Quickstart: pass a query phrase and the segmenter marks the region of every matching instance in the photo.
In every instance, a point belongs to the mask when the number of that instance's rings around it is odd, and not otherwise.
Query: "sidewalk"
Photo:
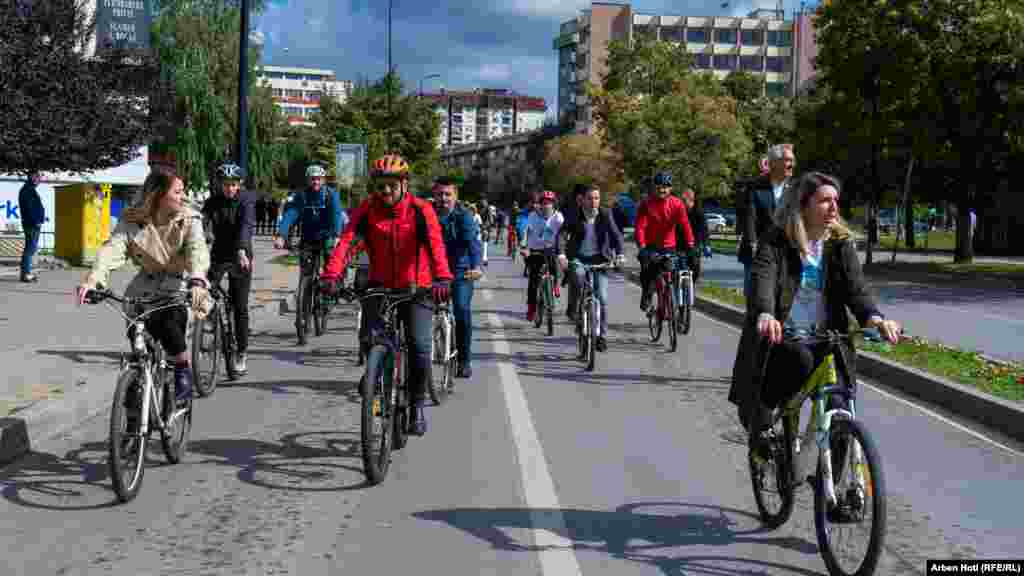
[[[0,382],[0,466],[20,455],[40,441],[63,433],[87,419],[108,409],[119,366],[120,353],[125,350],[123,319],[105,305],[76,307],[72,293],[85,269],[49,270],[40,267],[39,283],[25,284],[19,281],[17,268],[0,267],[0,362],[4,375]],[[269,240],[257,239],[255,243],[255,268],[250,303],[253,325],[259,326],[264,315],[279,315],[281,301],[297,281],[294,269],[268,264],[268,260],[279,253],[272,250]],[[111,287],[120,291],[135,272],[132,268],[112,274]]]

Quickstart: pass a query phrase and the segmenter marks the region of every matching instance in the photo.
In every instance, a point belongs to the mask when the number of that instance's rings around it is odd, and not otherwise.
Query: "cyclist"
[[[555,193],[545,189],[540,198],[540,210],[530,214],[520,245],[529,271],[527,320],[532,322],[536,314],[537,294],[540,283],[541,268],[546,260],[550,272],[554,277],[554,293],[557,298],[560,294],[558,276],[558,268],[555,263],[556,238],[565,218],[555,208]]]
[[[315,163],[306,168],[307,186],[303,191],[293,194],[286,203],[274,243],[275,249],[283,249],[286,245],[291,226],[298,221],[301,231],[301,248],[306,249],[317,248],[327,253],[331,252],[337,243],[338,236],[347,223],[347,216],[341,205],[339,194],[333,187],[323,185],[327,170]],[[300,279],[311,272],[300,269]],[[301,321],[300,315],[296,313],[296,326]]]
[[[581,194],[581,213],[569,229],[570,224],[565,224],[560,231],[558,248],[560,265],[563,271],[567,269],[569,259],[577,259],[588,265],[601,264],[614,261],[618,265],[622,265],[624,245],[623,236],[613,218],[610,210],[600,207],[601,197],[600,190],[593,186],[587,186],[587,191]],[[601,307],[601,315],[595,345],[599,351],[604,352],[607,348],[606,341],[608,313],[607,295],[608,285],[606,271],[600,270],[594,273],[594,295]],[[577,268],[572,276],[574,285],[578,291],[585,280],[583,268]]]
[[[447,261],[454,278],[452,285],[453,314],[455,321],[455,336],[458,353],[458,377],[469,378],[472,374],[471,361],[472,327],[471,304],[475,280],[481,278],[480,261],[481,247],[476,223],[470,214],[458,201],[458,191],[454,181],[444,177],[436,179],[433,188],[434,203],[446,248]]]
[[[794,186],[787,186],[781,198],[778,223],[761,236],[754,259],[752,275],[753,299],[748,301],[746,318],[734,366],[729,401],[738,405],[741,423],[750,431],[750,449],[757,452],[763,446],[761,429],[770,422],[770,410],[796,393],[823,359],[827,346],[783,339],[784,332],[800,336],[822,329],[848,333],[848,308],[861,326],[876,327],[887,341],[897,343],[901,329],[899,323],[884,318],[865,282],[853,237],[838,215],[839,182],[831,176],[813,172],[802,176]],[[837,367],[841,381],[850,386],[855,385],[853,350],[843,343]],[[841,409],[846,402],[840,394],[832,397]]]
[[[494,221],[492,209],[493,208],[485,197],[481,201],[478,213],[481,231],[482,243],[483,250],[482,255],[482,263],[484,267],[488,267],[488,245],[491,240],[491,236],[494,225]]]
[[[635,238],[639,248],[638,259],[642,265],[641,276],[642,289],[641,308],[645,313],[650,308],[650,288],[658,269],[648,265],[654,257],[661,253],[675,251],[677,247],[676,226],[682,226],[687,251],[692,251],[695,245],[694,238],[683,201],[672,195],[672,175],[665,172],[660,172],[655,175],[653,193],[648,196],[639,208],[635,228]]]
[[[568,230],[574,230],[577,222],[581,218],[583,198],[584,194],[588,193],[591,187],[588,184],[578,183],[574,186],[572,197],[566,197],[558,210],[563,214],[565,221],[560,231],[560,235]],[[575,285],[569,283],[569,276],[564,274],[561,284],[568,287],[568,294],[566,310],[566,314],[570,320],[575,321],[576,298]],[[565,243],[559,239],[555,242],[560,246]]]
[[[185,205],[183,181],[168,171],[153,170],[143,184],[140,203],[126,210],[108,239],[98,251],[93,266],[76,289],[78,305],[84,303],[87,293],[101,285],[107,285],[110,272],[131,261],[141,268],[124,290],[127,297],[151,297],[179,291],[187,287],[191,290],[193,312],[198,320],[204,318],[212,306],[207,290],[208,284],[206,279],[210,258],[203,232],[201,215]],[[186,341],[187,312],[179,306],[153,313],[146,319],[146,329],[163,347],[174,366],[175,396],[180,405],[193,394]],[[139,407],[140,397],[128,400],[134,409]]]
[[[246,352],[248,343],[249,319],[248,303],[252,277],[252,264],[253,248],[252,239],[254,224],[254,203],[251,193],[241,190],[241,181],[245,178],[241,168],[230,161],[219,166],[218,173],[221,183],[222,194],[210,197],[203,205],[202,214],[207,230],[213,237],[211,252],[211,263],[207,277],[211,285],[218,285],[224,273],[228,274],[230,295],[236,326],[237,358],[226,358],[225,362],[234,362],[236,371],[240,374],[246,373]]]
[[[371,172],[373,196],[360,204],[354,211],[326,265],[323,275],[323,290],[328,294],[336,294],[341,273],[351,255],[351,244],[357,233],[365,243],[370,262],[369,286],[396,289],[429,286],[435,302],[447,301],[452,278],[436,213],[430,203],[414,197],[408,191],[409,166],[400,156],[388,154],[376,161]],[[426,433],[427,423],[424,407],[431,371],[431,350],[433,310],[421,302],[408,302],[398,311],[406,326],[412,359],[409,385],[415,412],[411,433],[420,436]],[[379,300],[367,299],[363,310],[369,327],[377,325],[379,314]]]
[[[507,232],[506,236],[507,240],[507,252],[509,256],[513,255],[514,251],[518,245],[517,222],[518,216],[520,211],[518,202],[514,200],[511,211],[508,213],[507,222]]]
[[[515,248],[518,250],[518,243],[525,237],[527,224],[531,213],[539,211],[540,207],[538,197],[535,193],[531,198],[526,207],[519,211],[515,216],[516,244]],[[523,276],[527,278],[529,268],[524,263]]]

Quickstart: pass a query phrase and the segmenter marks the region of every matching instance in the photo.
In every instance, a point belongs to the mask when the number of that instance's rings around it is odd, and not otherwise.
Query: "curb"
[[[998,431],[1017,441],[1024,442],[1024,408],[1008,401],[926,372],[891,361],[871,352],[857,350],[857,371],[859,375],[873,380],[981,425]],[[709,316],[736,327],[741,327],[745,319],[745,311],[727,304],[697,296],[695,309]],[[639,283],[638,273],[629,271],[630,282]]]

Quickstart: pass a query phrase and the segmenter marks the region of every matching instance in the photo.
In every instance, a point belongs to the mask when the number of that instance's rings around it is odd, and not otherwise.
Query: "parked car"
[[[727,226],[727,220],[723,215],[716,213],[709,213],[705,212],[705,218],[707,231],[710,233],[714,233]]]
[[[878,227],[880,233],[894,233],[897,225],[897,210],[894,208],[883,208],[879,210],[878,219]]]
[[[726,226],[731,227],[735,227],[736,223],[736,216],[735,209],[729,208],[721,208],[715,212],[719,214],[725,219]]]

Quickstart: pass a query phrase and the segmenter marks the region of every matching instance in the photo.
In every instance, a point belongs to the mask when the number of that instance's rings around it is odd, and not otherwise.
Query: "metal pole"
[[[236,150],[236,160],[246,177],[246,181],[250,182],[247,166],[247,154],[248,150],[247,133],[247,121],[248,117],[247,102],[248,72],[248,42],[250,0],[241,0],[241,16],[238,84],[238,122]]]
[[[387,101],[388,123],[386,131],[386,143],[389,153],[391,144],[390,140],[392,119],[392,97],[391,90],[392,54],[391,38],[392,18],[392,0],[388,0],[387,25],[387,74],[385,78],[385,87],[387,91]]]

